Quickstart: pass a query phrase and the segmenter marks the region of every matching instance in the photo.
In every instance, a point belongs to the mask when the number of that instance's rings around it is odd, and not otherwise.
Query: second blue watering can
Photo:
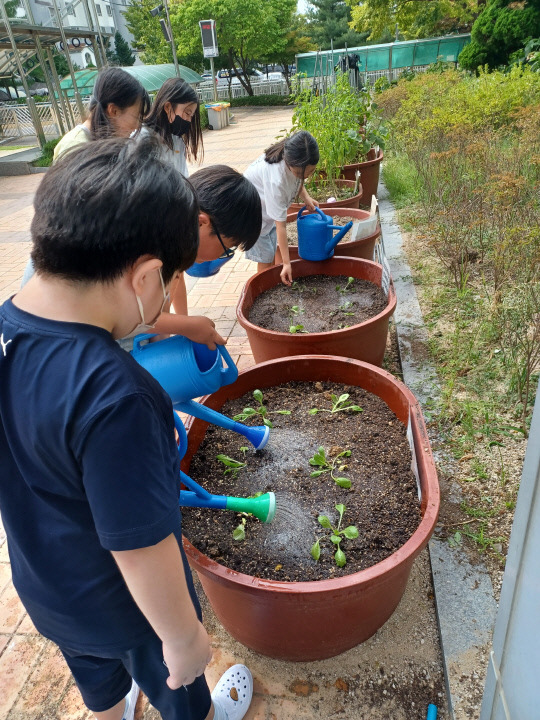
[[[185,402],[204,395],[214,393],[224,385],[232,384],[238,378],[238,370],[225,347],[220,345],[215,350],[211,350],[205,345],[193,342],[187,338],[178,335],[156,342],[147,342],[153,335],[143,334],[135,337],[132,355],[160,384],[169,395],[174,405]]]
[[[337,226],[332,224],[332,217],[325,215],[318,207],[315,214],[302,215],[305,206],[299,210],[297,218],[298,240],[298,254],[303,259],[313,261],[321,261],[332,257],[337,244],[353,225],[352,220],[344,226]],[[333,236],[333,230],[340,230],[337,234]]]

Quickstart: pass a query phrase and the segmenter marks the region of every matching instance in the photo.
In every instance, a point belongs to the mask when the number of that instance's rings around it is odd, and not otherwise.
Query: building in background
[[[88,12],[95,29],[100,31],[105,43],[109,42],[110,49],[114,51],[114,35],[117,30],[131,46],[133,39],[127,28],[125,18],[123,13],[127,7],[129,0],[56,0],[62,23],[68,42],[68,47],[72,62],[80,68],[97,65],[94,49],[90,40],[78,37],[76,32],[77,28],[89,28]],[[55,8],[52,0],[28,0],[36,24],[51,26],[58,26]],[[135,64],[142,64],[137,59]]]

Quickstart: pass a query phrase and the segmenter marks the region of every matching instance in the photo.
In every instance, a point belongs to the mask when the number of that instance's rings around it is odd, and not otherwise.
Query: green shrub
[[[199,107],[200,112],[200,116],[201,128],[203,129],[207,129],[209,125],[208,118],[208,114],[205,106],[202,102]]]
[[[269,94],[271,95],[261,95],[247,96],[235,98],[232,98],[230,102],[232,107],[254,106],[282,106],[291,104],[291,97],[287,95]]]
[[[35,160],[32,164],[36,167],[49,167],[52,165],[54,149],[59,142],[61,138],[56,138],[45,143],[42,149],[42,153],[40,157]]]

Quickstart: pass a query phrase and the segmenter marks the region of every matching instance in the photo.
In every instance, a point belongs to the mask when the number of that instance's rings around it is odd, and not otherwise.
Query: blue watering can
[[[332,217],[325,215],[318,207],[315,214],[301,215],[306,208],[305,206],[299,210],[297,218],[298,240],[298,254],[303,259],[313,261],[321,261],[332,257],[337,244],[353,225],[352,220],[344,226],[337,226],[332,224]],[[333,236],[334,229],[341,230]]]
[[[233,257],[234,253],[231,249],[229,253],[225,253],[218,258],[208,261],[204,261],[199,263],[195,263],[184,272],[193,277],[208,277],[217,273],[223,265]]]
[[[276,498],[274,492],[268,492],[257,497],[245,498],[211,494],[182,471],[180,471],[180,478],[182,483],[188,490],[180,490],[179,505],[186,507],[196,507],[227,510],[235,512],[244,512],[253,514],[263,523],[271,522],[274,518],[276,510]],[[181,460],[187,450],[187,435],[183,423],[176,413],[173,413],[175,425],[179,438],[178,450]]]
[[[257,450],[266,446],[269,436],[269,428],[265,426],[248,427],[194,401],[193,398],[213,393],[225,385],[233,383],[238,378],[238,371],[226,348],[220,345],[214,350],[179,335],[155,342],[147,342],[155,335],[149,334],[135,336],[132,355],[160,384],[169,395],[176,409],[242,435],[248,439]]]

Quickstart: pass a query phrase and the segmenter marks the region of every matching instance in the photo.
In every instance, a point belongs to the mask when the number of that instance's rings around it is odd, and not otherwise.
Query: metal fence
[[[289,95],[289,90],[284,79],[276,81],[268,81],[264,80],[257,82],[252,82],[251,86],[253,90],[253,94],[257,96],[262,95]],[[230,88],[228,84],[220,85],[217,88],[218,100],[228,100],[231,98],[243,97],[249,95],[240,83],[231,83]],[[197,87],[197,92],[202,102],[210,102],[214,101],[214,96],[212,84],[210,83]]]
[[[19,138],[36,135],[28,105],[12,103],[0,105],[0,137],[4,139],[11,138]],[[44,131],[47,136],[59,137],[62,133],[60,125],[51,102],[34,103]],[[65,111],[60,103],[59,110],[64,127],[67,128],[82,121],[77,104],[73,101],[69,101]],[[64,117],[69,112],[69,118]]]

